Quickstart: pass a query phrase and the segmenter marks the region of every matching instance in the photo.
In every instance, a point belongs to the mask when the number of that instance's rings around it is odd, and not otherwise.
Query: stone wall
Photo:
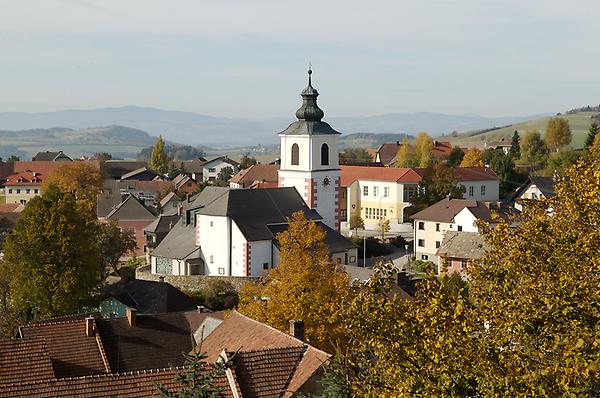
[[[251,277],[240,277],[218,276],[196,275],[184,276],[151,274],[150,270],[150,266],[144,266],[136,269],[136,279],[154,281],[159,281],[160,276],[164,277],[164,281],[167,282],[181,290],[193,292],[195,291],[206,290],[209,281],[214,280],[223,280],[229,282],[239,291],[243,285],[250,281],[255,281],[259,278]]]

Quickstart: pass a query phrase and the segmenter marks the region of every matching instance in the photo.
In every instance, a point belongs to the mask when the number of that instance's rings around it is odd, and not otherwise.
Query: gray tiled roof
[[[180,260],[200,258],[200,247],[195,245],[195,230],[193,224],[186,225],[179,221],[155,249],[150,253],[154,257],[161,257]]]
[[[436,254],[438,256],[467,259],[480,259],[489,247],[485,241],[485,239],[481,234],[474,232],[468,232],[446,231],[440,248]]]

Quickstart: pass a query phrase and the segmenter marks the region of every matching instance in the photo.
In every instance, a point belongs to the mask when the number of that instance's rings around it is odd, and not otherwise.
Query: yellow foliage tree
[[[572,134],[569,122],[566,118],[556,117],[555,118],[551,118],[548,122],[545,133],[545,142],[549,148],[557,150],[561,147],[567,145],[571,142]]]
[[[396,157],[396,162],[395,166],[399,168],[406,167],[418,167],[418,160],[416,154],[410,144],[407,138],[404,139],[398,150]]]
[[[345,331],[342,313],[351,293],[348,276],[338,264],[332,261],[325,243],[326,232],[312,221],[307,221],[302,212],[297,212],[290,218],[288,230],[277,235],[280,248],[280,264],[259,282],[246,284],[240,293],[239,312],[286,332],[289,330],[289,319],[302,319],[305,324],[305,334],[309,342],[317,347],[331,351],[335,343],[342,342]]]
[[[64,192],[72,193],[74,195],[78,205],[81,209],[93,215],[97,196],[101,191],[103,183],[103,176],[97,163],[81,161],[75,161],[73,162],[66,162],[53,169],[44,181],[42,187],[42,194],[46,191],[49,186],[54,185]]]
[[[420,132],[417,136],[414,144],[416,155],[418,159],[418,167],[425,168],[431,165],[433,161],[432,154],[433,145],[433,141],[431,137],[425,132]]]
[[[475,148],[471,148],[465,155],[459,167],[483,167],[484,163],[482,153],[479,149]]]

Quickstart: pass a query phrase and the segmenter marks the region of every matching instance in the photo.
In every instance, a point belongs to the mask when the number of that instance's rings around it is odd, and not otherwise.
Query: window
[[[20,200],[20,204],[26,205],[24,204],[26,204],[26,200],[22,200],[24,199]]]
[[[386,197],[389,197],[389,187],[384,187],[384,195],[382,196]]]
[[[213,227],[213,221],[210,221],[210,227]]]
[[[34,194],[38,194],[39,192],[39,190],[38,189],[34,189]]]
[[[467,268],[468,262],[468,261],[463,259],[462,261],[461,259],[461,269],[463,269]]]
[[[486,186],[481,186],[480,188],[480,192],[483,197],[486,193]]]
[[[440,230],[440,223],[436,223],[436,231],[439,232]]]
[[[377,197],[379,195],[378,190],[379,187],[375,186],[373,188],[373,196]]]
[[[334,260],[337,264],[341,264],[342,263],[342,259],[338,257],[337,256]]]
[[[457,228],[458,231],[462,231],[463,230],[461,225],[458,225]]]
[[[20,189],[16,189],[16,193],[19,194],[21,193],[21,190]]]
[[[350,256],[350,263],[355,263],[356,261],[356,256]]]
[[[31,189],[27,188],[29,189],[26,189],[26,193],[29,194],[31,193]]]
[[[321,165],[325,166],[329,165],[329,148],[327,144],[325,142],[321,147]]]
[[[291,151],[291,165],[299,165],[299,148],[298,144],[294,143],[292,146]]]
[[[469,196],[473,196],[474,194],[474,188],[473,186],[469,186],[468,193],[469,191]]]
[[[403,190],[403,201],[405,202],[409,202],[411,198],[415,195],[417,190],[417,186],[415,185],[406,185],[405,183]]]
[[[342,219],[346,219],[347,217],[347,210],[345,209],[341,210],[340,211],[340,215]]]
[[[210,255],[209,261],[211,264],[214,263],[214,259],[213,255]]]
[[[13,192],[12,188],[11,190],[10,188],[8,191],[9,194],[12,194]]]
[[[218,270],[218,274],[220,275],[224,275],[225,273],[225,269],[221,267]]]
[[[419,247],[423,247],[425,246],[425,242],[424,239],[419,239],[418,241],[418,245]]]
[[[418,228],[419,230],[423,230],[425,229],[424,226],[424,222],[418,222]]]
[[[364,185],[366,186],[363,186],[363,196],[368,196],[369,190],[368,186]]]
[[[216,168],[212,167],[213,168],[208,168],[208,172],[210,173],[214,173],[216,172]]]
[[[428,260],[428,255],[421,255],[421,260]]]
[[[268,267],[269,264],[265,262],[264,264],[263,262],[263,269],[266,270],[270,267]]]
[[[436,249],[439,249],[441,245],[441,242],[440,241],[436,241]]]

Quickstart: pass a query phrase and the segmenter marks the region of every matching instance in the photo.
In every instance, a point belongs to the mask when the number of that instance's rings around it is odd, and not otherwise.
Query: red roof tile
[[[384,181],[391,182],[417,183],[420,182],[422,177],[415,170],[417,169],[406,168],[384,167],[358,166],[340,166],[341,172],[341,186],[346,187],[352,184],[356,180]]]
[[[41,337],[45,339],[56,376],[60,378],[106,373],[110,370],[103,359],[103,348],[97,335],[90,337],[86,336],[86,319],[80,320],[50,323],[29,324],[21,328],[21,332],[24,338]],[[95,320],[93,325],[95,329]]]
[[[27,171],[13,174],[7,177],[4,186],[40,186],[47,175],[37,172]]]
[[[487,167],[458,167],[454,169],[460,181],[500,180],[498,177],[491,168]]]
[[[46,379],[53,379],[55,376],[50,358],[44,338],[33,338],[30,339],[0,340],[0,385],[16,383],[27,383],[35,380]]]
[[[248,188],[256,182],[263,183],[271,183],[278,184],[278,175],[279,165],[269,165],[257,164],[240,171],[228,181],[230,182],[239,184],[243,188]]]

